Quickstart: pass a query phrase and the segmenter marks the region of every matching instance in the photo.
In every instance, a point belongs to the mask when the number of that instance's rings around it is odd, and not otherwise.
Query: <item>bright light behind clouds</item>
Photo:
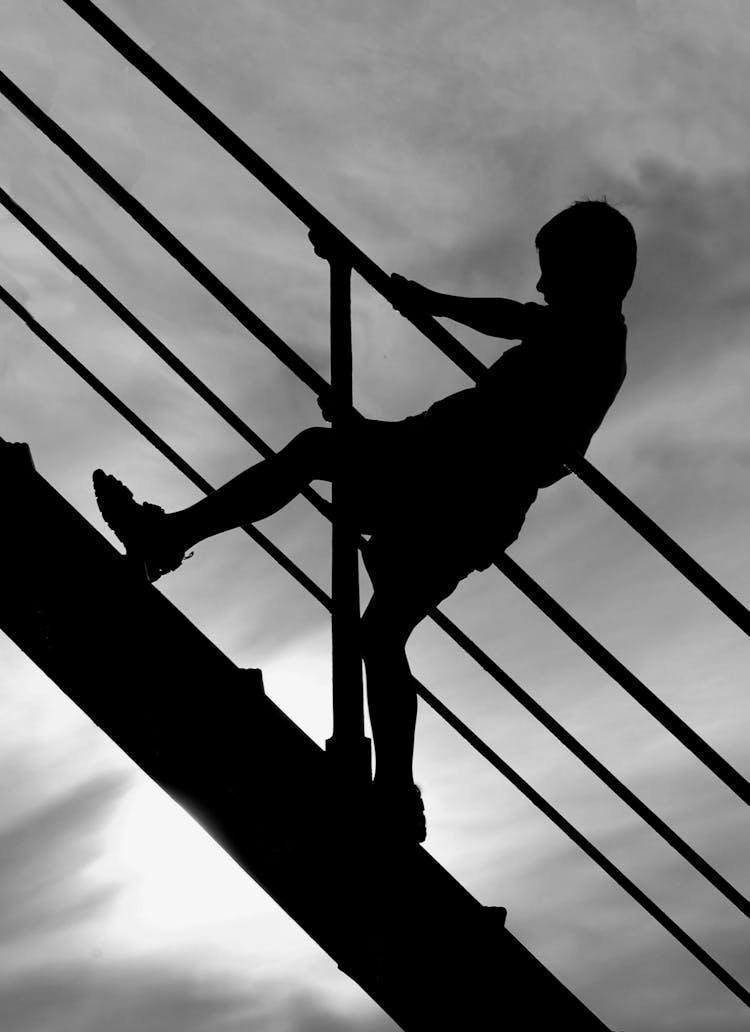
[[[449,292],[535,299],[534,234],[544,220],[579,196],[605,194],[635,222],[640,266],[627,303],[631,372],[592,448],[590,457],[743,600],[750,598],[750,222],[750,9],[745,1],[511,0],[382,0],[235,0],[208,6],[197,0],[109,0],[101,6],[382,265]],[[108,1032],[393,1027],[317,948],[7,642],[0,653],[2,794],[0,904],[10,917],[1,948],[0,1023],[7,1032]],[[298,224],[57,0],[5,0],[0,13],[0,65],[324,375],[328,375],[327,278]],[[487,903],[508,906],[510,928],[612,1027],[638,1032],[737,1032],[747,1026],[742,1006],[602,876],[536,810],[422,708],[416,769],[428,806],[429,849]],[[572,478],[543,493],[511,554],[725,757],[747,774],[747,642]],[[276,448],[319,417],[314,398],[45,140],[2,102],[0,182]],[[750,831],[739,803],[498,576],[489,572],[464,582],[444,608],[515,678],[746,894]],[[748,980],[748,938],[740,918],[432,626],[422,626],[410,649],[416,673],[738,978]],[[262,667],[269,694],[320,743],[330,732],[328,631],[323,612],[239,532],[207,542],[161,589],[240,665]],[[256,456],[10,218],[0,215],[0,281],[216,485]],[[33,338],[11,313],[0,310],[0,436],[30,442],[38,469],[97,526],[90,472],[101,465],[167,509],[189,504],[198,494]],[[416,411],[468,381],[363,285],[354,283],[356,395],[366,414],[391,419]],[[304,504],[297,502],[262,528],[325,587],[328,579],[328,529]],[[487,363],[499,355],[498,342],[463,331],[459,337]]]

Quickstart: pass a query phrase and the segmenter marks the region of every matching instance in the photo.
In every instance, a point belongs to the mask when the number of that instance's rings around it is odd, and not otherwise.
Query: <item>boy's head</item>
[[[556,215],[540,229],[535,239],[542,275],[537,285],[548,304],[583,303],[619,307],[632,284],[636,265],[637,251],[635,232],[629,220],[605,200],[580,200]]]

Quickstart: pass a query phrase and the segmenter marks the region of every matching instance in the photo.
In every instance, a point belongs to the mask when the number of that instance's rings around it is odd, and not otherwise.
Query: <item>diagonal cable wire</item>
[[[379,267],[220,119],[90,0],[62,0],[82,19],[249,172],[310,229],[323,233],[344,253],[354,269],[376,290],[392,303],[395,299],[390,279]],[[569,468],[731,620],[746,633],[750,635],[750,611],[741,603],[606,478],[580,455],[573,455],[567,464]],[[450,359],[470,377],[475,380],[481,377],[485,368],[482,362],[428,314],[416,311],[401,312]]]
[[[161,222],[78,143],[35,103],[6,75],[0,70],[0,92],[122,208],[222,305],[232,315],[303,382],[319,395],[327,395],[330,389],[326,381],[300,356],[268,326]]]
[[[424,686],[415,679],[417,692],[440,716],[551,820],[718,979],[745,1004],[750,1006],[750,993],[736,980],[583,835]],[[56,354],[186,476],[207,495],[212,491],[210,484],[76,358],[4,288],[0,285],[0,299]],[[250,524],[241,528],[265,549],[327,609],[331,609],[331,598],[263,535]]]
[[[91,177],[202,284],[263,343],[300,378],[320,395],[325,395],[330,389],[328,384],[299,356],[254,314],[169,231],[156,219],[66,133],[0,71],[0,91]],[[461,345],[455,342],[461,350],[461,355],[451,357],[475,378],[485,367]],[[735,791],[740,787],[740,795],[747,800],[747,784],[736,771],[728,775],[732,768],[718,757],[719,762],[712,761],[715,767],[724,769],[723,781],[729,778]],[[596,661],[611,673],[614,666],[609,660],[605,667],[600,659],[607,651],[599,645],[595,653],[601,657]],[[593,658],[595,652],[584,649]],[[703,749],[703,757],[709,756],[709,752]],[[289,356],[294,356],[294,364],[289,360]],[[621,684],[620,677],[612,675]]]
[[[84,7],[88,7],[91,10],[95,12],[99,15],[101,15],[101,12],[98,12],[98,8],[97,10],[93,4],[82,3],[84,4],[82,4],[77,2],[75,3],[71,3],[70,0],[65,0],[66,3],[74,9],[79,9],[79,14],[80,12],[80,8]],[[320,217],[319,215],[317,219],[315,219],[315,224],[320,225]],[[334,228],[329,225],[331,224],[328,224],[327,229],[328,227],[329,231],[333,229]],[[334,232],[339,236],[341,236],[342,235],[338,234],[338,230]],[[273,172],[273,170],[269,170],[272,172]],[[270,165],[268,168],[270,169]],[[313,211],[314,213],[314,209],[312,209]],[[367,277],[368,279],[371,277]],[[175,82],[177,81],[175,80],[174,80]],[[471,356],[472,358],[474,357],[472,356]],[[144,55],[147,56],[149,55]]]
[[[430,614],[431,619],[463,649],[475,662],[521,704],[574,755],[671,846],[746,916],[750,918],[750,901],[710,865],[629,789],[499,666],[456,625],[438,609]]]
[[[272,330],[158,220],[4,74],[0,71],[0,91],[8,99],[126,211],[192,275],[247,329],[308,386],[322,397],[331,390],[325,380]],[[568,456],[567,465],[578,476],[745,633],[750,633],[750,612],[632,502],[581,456]],[[477,380],[487,368],[430,316],[416,312],[404,312],[414,325],[471,378]],[[354,268],[389,300],[393,295],[388,276],[286,184],[308,211],[316,215],[313,225],[325,222],[326,232],[336,234]],[[71,7],[90,8],[128,41],[126,36],[88,0],[62,0]],[[234,154],[240,144],[260,162],[265,163],[216,118],[216,123],[236,140],[229,152]],[[256,176],[251,163],[243,159],[242,164]],[[154,60],[142,52],[146,64]],[[196,99],[192,102],[211,114]],[[165,77],[173,78],[157,65]],[[140,50],[133,41],[129,41],[136,50]],[[213,132],[214,139],[222,137]]]
[[[505,553],[495,561],[494,565],[574,642],[630,695],[702,762],[740,798],[746,803],[750,803],[750,783],[638,679],[629,669],[610,652],[518,565]]]
[[[688,580],[727,617],[750,636],[750,611],[743,605],[643,511],[580,454],[567,459],[566,465],[577,476],[616,513]]]
[[[0,186],[0,203],[46,248],[73,274],[86,286],[127,326],[242,437],[264,458],[275,454],[272,448],[186,365],[92,273],[80,263],[49,233],[4,189]],[[316,492],[310,489],[301,492],[321,513],[330,519],[330,504]]]
[[[229,154],[256,179],[309,229],[327,238],[327,245],[344,254],[355,270],[377,291],[389,300],[394,300],[390,277],[381,269],[239,136],[94,4],[87,0],[62,0],[80,17]],[[476,377],[483,372],[483,364],[431,316],[420,312],[403,313],[448,357],[463,369],[462,363],[468,366],[469,375]]]
[[[616,794],[640,816],[689,863],[745,915],[750,917],[750,902],[726,880],[556,721],[461,630],[437,609],[431,616],[434,622],[487,673],[504,688]],[[71,256],[69,252],[0,187],[0,203],[60,261],[88,287],[193,389],[265,458],[275,454],[272,448],[219,398],[183,363],[88,270]],[[667,717],[674,716],[646,687],[637,682],[636,696],[648,708],[649,702],[662,707]],[[331,506],[310,487],[304,494],[326,518],[331,519]],[[664,715],[657,708],[656,715],[664,724]]]
[[[206,495],[213,491],[212,486],[199,474],[170,446],[77,359],[4,288],[0,285],[0,299],[60,358],[137,430],[163,455]],[[331,606],[330,599],[316,583],[287,558],[283,552],[250,523],[240,528],[269,553],[272,557],[322,604],[330,610]]]
[[[726,987],[750,1008],[750,993],[623,873],[599,850],[594,846],[572,825],[563,817],[539,794],[526,783],[520,776],[425,687],[418,683],[418,693],[447,723],[494,767],[528,798],[561,830],[574,842],[676,939]]]

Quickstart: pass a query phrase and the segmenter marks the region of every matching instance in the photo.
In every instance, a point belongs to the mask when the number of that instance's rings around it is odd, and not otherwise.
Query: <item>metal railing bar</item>
[[[630,695],[705,765],[744,802],[750,804],[750,783],[652,692],[519,566],[505,553],[493,564],[574,642]]]
[[[418,683],[417,691],[421,698],[443,718],[446,722],[496,769],[500,772],[543,813],[655,919],[726,987],[746,1005],[750,1007],[750,993],[719,964],[689,935],[640,889],[616,866],[519,775],[426,688]]]
[[[0,285],[0,298],[28,327],[33,333],[140,433],[196,486],[207,495],[213,491],[212,486],[138,416],[93,374],[16,300],[5,288]],[[241,529],[258,544],[325,607],[330,611],[332,602],[324,591],[289,559],[286,555],[252,524],[246,524]]]
[[[311,228],[315,227],[322,228],[327,232],[335,239],[339,240],[341,246],[345,246],[350,253],[350,259],[353,265],[371,284],[383,294],[388,298],[390,294],[388,287],[389,280],[385,273],[382,273],[382,270],[377,269],[370,260],[365,257],[350,241],[347,241],[345,237],[326,220],[314,209],[306,203],[302,197],[294,191],[295,194],[299,200],[304,202],[308,208],[308,216],[311,215],[313,216],[312,221],[304,219],[303,220],[308,227]],[[420,323],[424,322],[428,329],[423,329],[424,334],[432,339],[433,335],[437,329],[438,333],[436,334],[444,339],[439,342],[435,341],[442,350],[467,372],[469,372],[469,375],[475,378],[484,370],[484,366],[469,352],[461,345],[449,334],[445,331],[429,317],[422,317],[417,313],[404,313],[409,318],[419,326]],[[281,345],[281,350],[286,349],[288,346],[282,341],[267,327],[261,323],[262,330],[259,334],[257,326],[248,325],[247,320],[249,315],[252,321],[257,320],[257,318],[239,299],[234,295],[227,291],[227,293],[231,295],[231,301],[233,301],[235,306],[238,305],[247,310],[243,313],[244,318],[236,313],[233,309],[233,305],[227,304],[225,298],[217,297],[217,300],[220,300],[239,320],[248,329],[261,339],[262,342],[266,344],[278,357],[282,357],[278,353],[277,349],[279,344]],[[186,248],[184,250],[186,254],[181,257],[177,257],[171,247],[167,249],[177,258],[177,259],[185,268],[199,279],[206,287],[205,277],[212,277],[215,279],[210,271],[192,255],[190,253]],[[150,222],[153,218],[152,228],[157,228],[153,225],[157,223],[158,229],[162,231],[162,239],[167,239],[168,237],[172,237],[170,243],[172,246],[177,245],[178,249],[183,247],[177,239],[170,234],[168,230],[160,224],[143,208],[143,213],[146,218],[146,222]],[[16,103],[16,99],[14,99],[13,95],[13,85],[7,78],[0,73],[0,90],[5,93],[6,97],[12,101],[10,102]],[[62,149],[71,156],[75,160],[77,164],[82,165],[70,152],[71,151],[67,148],[71,145],[73,145],[73,149],[77,148],[77,144],[61,130],[59,130],[59,127],[56,127],[59,131],[60,136],[58,140],[52,141],[61,145],[59,140],[63,140],[69,146],[62,146]],[[320,394],[324,393],[328,385],[324,383],[310,383],[309,378],[308,380],[310,370],[309,369],[302,373],[296,370],[298,375],[307,382],[309,386],[310,386]],[[750,617],[746,609],[731,596],[730,593],[726,592],[718,583],[714,581],[712,587],[715,585],[732,601],[730,602],[740,607],[741,610],[745,617]],[[112,180],[108,185],[103,187],[109,194],[115,200],[124,207],[120,198],[114,196],[113,192],[111,187],[117,187],[119,193],[120,188],[116,181]],[[38,122],[30,113],[27,106],[31,103],[28,98],[23,97],[23,100],[26,102],[27,108],[25,111],[23,103],[17,103],[16,107],[17,106],[23,110],[27,117],[41,128]],[[203,480],[197,474],[194,476],[187,472],[184,467],[181,460],[179,460],[179,455],[178,457],[175,452],[176,457],[179,461],[175,463],[184,472],[188,475],[193,482],[197,483]],[[147,431],[144,435],[148,437],[151,441],[153,443],[159,448],[159,450],[166,454],[166,453],[159,443],[157,444],[151,431],[144,424],[141,432]],[[64,0],[68,5],[74,9],[80,6],[86,6],[91,8],[99,14],[102,12],[98,12],[94,5],[87,4],[80,4],[78,0],[75,3],[70,0]],[[280,359],[286,364],[291,367],[290,361],[294,362],[294,358],[295,359],[299,359],[299,364],[306,365],[302,359],[289,349],[293,358],[290,359],[290,355],[289,357]],[[699,582],[697,585],[695,579],[688,574],[685,574],[703,593],[710,597],[712,601],[716,601],[711,596]],[[618,507],[611,502],[606,498],[604,498],[602,494],[601,490],[598,490],[590,484],[589,484],[596,493],[600,495],[604,500],[608,502],[615,511],[618,511],[618,514],[623,515],[619,511]],[[359,267],[361,260],[364,260],[365,264],[374,266],[368,270],[367,274]],[[582,479],[588,483],[585,476],[581,476],[578,469],[575,466],[575,459],[574,462],[569,464],[572,470],[578,474]],[[655,529],[662,536],[662,540],[666,540],[667,542],[671,542],[670,538],[654,524]],[[319,594],[320,589],[314,590],[318,587],[314,584],[312,592],[321,601],[326,605],[326,600],[321,598]],[[272,169],[263,162],[263,166],[264,164],[270,173],[271,173],[286,186],[288,186]],[[219,290],[222,294],[227,289],[220,281],[216,280],[216,284],[214,284]],[[272,338],[277,338],[271,343],[264,339],[262,335],[263,331],[268,334],[272,334]],[[157,235],[146,227],[139,217],[135,219],[153,236],[158,239]],[[208,482],[203,481],[204,486],[200,485],[202,490],[203,490],[207,493],[213,489],[206,483]],[[250,532],[250,536],[256,537],[256,541],[258,538],[256,535],[263,537],[259,532],[255,531],[255,528],[251,528]],[[605,484],[609,484],[604,477],[591,467],[593,473],[597,475]],[[688,560],[690,560],[698,570],[705,574],[705,571],[702,571],[698,564],[691,560],[687,553],[684,553]],[[122,413],[123,409],[120,402],[116,401],[113,405],[116,409]],[[263,176],[259,175],[257,171],[251,168],[250,170],[256,177],[262,181],[264,181]],[[99,165],[97,171],[103,174],[103,176],[111,179],[102,167]],[[666,558],[680,569],[680,565],[673,559],[669,556],[665,556]],[[11,296],[10,295],[6,295],[6,291],[2,291],[2,296],[4,301],[5,299],[7,304],[8,303],[7,299]],[[97,165],[91,158],[82,151],[83,156],[91,162],[92,164]],[[640,531],[643,536],[653,544],[654,542],[650,539],[648,535],[643,533],[643,531]],[[634,525],[632,519],[628,519],[628,517],[622,516],[632,525]],[[373,269],[375,270],[376,274],[375,278],[376,282],[372,283],[373,277]],[[724,613],[726,610],[720,603],[715,603],[720,607]],[[636,512],[640,513],[636,506],[633,505],[633,503],[628,503],[633,506],[633,508]],[[89,374],[83,377],[93,386],[88,378],[91,375]],[[31,326],[31,322],[27,318],[23,320],[27,322],[27,324]],[[284,201],[287,207],[292,208],[288,201]],[[739,622],[735,616],[730,617],[737,623]],[[662,547],[655,545],[659,551],[663,551]],[[215,292],[209,288],[208,288],[213,295],[217,296]],[[255,156],[259,162],[263,161],[257,155]],[[676,546],[676,543],[671,543],[674,544],[676,549],[680,551],[679,546]],[[194,98],[192,98],[196,104],[201,104]],[[286,568],[288,568],[285,562],[282,562],[282,565]],[[706,574],[706,577],[713,581],[713,578],[710,578],[710,575]],[[461,360],[457,360],[456,355],[460,356]],[[725,981],[725,982],[731,989],[733,987]],[[223,128],[227,130],[230,134],[232,132],[225,127]],[[746,627],[741,623],[738,624],[744,628]],[[34,332],[39,332],[33,326]],[[165,445],[164,447],[171,451],[168,446]],[[191,96],[186,91],[184,91],[186,95]],[[611,485],[614,491],[618,490]],[[626,502],[630,501],[623,496]],[[712,968],[712,969],[716,975],[717,971]],[[147,56],[143,51],[144,56],[148,58],[148,54]],[[203,109],[209,114],[208,109]],[[179,86],[176,82],[176,80],[173,80],[175,84]],[[95,387],[98,391],[98,393],[103,393]],[[133,420],[127,417],[131,423]],[[648,519],[643,513],[644,519]],[[278,194],[276,190],[273,190],[274,193]],[[188,261],[182,260],[184,257]],[[376,281],[380,279],[380,284]],[[458,348],[454,347],[454,345],[458,345]],[[567,736],[567,731],[563,733]],[[700,950],[700,947],[696,947],[696,949]],[[692,948],[690,952],[695,952]],[[198,480],[194,479],[197,475]],[[10,87],[10,89],[6,89],[5,87]],[[238,137],[237,140],[242,143]],[[196,268],[197,270],[199,274],[196,274]],[[684,573],[686,571],[682,570],[680,571]],[[309,586],[308,585],[308,590],[311,590]],[[63,139],[67,136],[67,140]],[[267,181],[264,185],[268,185]],[[139,202],[135,202],[136,206]],[[44,330],[40,326],[39,329]],[[112,400],[108,399],[112,404]],[[248,152],[251,149],[247,148]],[[727,976],[728,979],[732,976]],[[168,75],[166,72],[163,74]],[[217,124],[219,121],[217,118]],[[218,123],[222,125],[224,123]],[[212,132],[211,135],[215,135]],[[43,334],[37,334],[41,336]],[[48,343],[50,341],[44,341]],[[57,350],[54,347],[53,350]],[[68,364],[72,364],[70,361]],[[577,460],[580,457],[576,457]],[[640,529],[637,526],[636,529]],[[248,529],[247,527],[242,529]],[[328,606],[330,603],[328,600]],[[719,968],[719,971],[723,970]],[[361,259],[359,261],[356,259]],[[17,92],[20,94],[20,91]],[[137,420],[137,417],[134,418]],[[658,818],[655,819],[658,821]],[[243,144],[243,146],[247,146]],[[284,199],[280,197],[280,199]],[[158,242],[162,242],[161,240]],[[259,319],[258,323],[260,323]],[[421,326],[418,328],[422,328]],[[447,347],[445,346],[447,343]],[[58,354],[60,353],[58,350]],[[468,362],[466,361],[468,358]],[[294,363],[295,365],[298,363]],[[312,371],[314,375],[314,371]],[[132,425],[136,425],[135,423]],[[550,720],[553,718],[549,718]],[[734,989],[731,991],[735,991]],[[287,558],[283,557],[285,559]]]
[[[307,227],[328,234],[346,254],[353,268],[377,291],[392,303],[394,297],[389,276],[336,227],[243,140],[90,0],[62,0],[66,5],[83,19],[96,32],[261,183]],[[730,619],[746,633],[750,634],[750,612],[607,479],[580,455],[573,455],[565,464],[601,498],[635,529]],[[422,312],[401,310],[403,315],[408,319],[449,358],[471,378],[477,381],[485,370],[484,364],[432,317]]]
[[[514,681],[503,671],[454,624],[438,610],[431,615],[434,622],[520,703],[612,790],[638,814],[716,888],[746,915],[750,917],[750,903],[601,764]],[[0,186],[0,203],[66,267],[98,297],[234,429],[265,458],[275,454],[272,448],[242,420],[183,363],[121,302]],[[326,518],[331,519],[331,505],[310,488],[304,494]]]
[[[438,609],[430,613],[430,618],[447,634],[488,674],[525,708],[594,774],[719,891],[746,916],[750,918],[750,902],[676,833],[634,793],[613,774],[569,732],[500,667],[456,625]]]
[[[418,694],[456,731],[531,801],[653,917],[728,988],[750,1007],[750,994],[644,893],[548,803],[424,686],[416,681]],[[10,294],[0,285],[0,299],[57,355],[187,477],[206,494],[212,491],[211,485],[77,359]],[[276,559],[280,555],[282,565],[322,604],[330,610],[332,600],[275,546],[250,524],[242,528]]]
[[[0,71],[0,91],[122,207],[268,349],[320,396],[328,396],[329,387],[325,380],[265,324],[164,226],[6,76]],[[691,582],[740,627],[750,634],[750,614],[745,607],[704,570],[597,470],[580,455],[566,457],[565,464],[636,530]],[[304,205],[307,216],[295,211],[306,225],[310,225],[309,213],[315,213],[314,224],[340,241],[353,267],[379,292],[389,300],[392,296],[389,277],[282,179],[273,173]],[[419,312],[402,313],[472,379],[477,380],[487,367],[431,317]],[[140,52],[146,64],[154,60],[87,0],[62,0],[74,9],[85,6],[109,23],[113,33],[118,34]],[[628,503],[630,515],[637,514],[644,527],[649,523],[654,529],[647,533],[621,512],[617,504],[620,497]],[[230,152],[237,157],[233,149],[247,147],[248,153],[270,168],[217,118],[215,122],[236,140]],[[254,176],[253,161],[241,162]],[[216,118],[197,99],[192,99],[210,116]],[[685,569],[678,560],[684,555],[689,562]],[[164,70],[160,70],[179,87],[179,83]],[[287,203],[279,193],[272,190],[283,203]]]
[[[190,118],[257,180],[309,229],[326,235],[335,247],[345,252],[346,259],[360,276],[389,301],[394,300],[390,277],[214,113],[130,37],[111,19],[89,0],[62,0],[112,47]],[[405,316],[449,358],[473,378],[480,377],[485,367],[475,356],[429,315],[419,312],[403,312]]]
[[[270,328],[159,220],[109,173],[81,146],[0,70],[0,92],[30,121],[59,148],[117,204],[121,207],[232,315],[300,379],[317,394],[326,396],[330,389],[325,379]]]
[[[566,460],[565,465],[676,569],[729,619],[750,636],[750,611],[638,506],[581,455],[576,455]]]
[[[194,373],[137,317],[99,280],[84,266],[79,262],[0,186],[0,203],[72,273],[86,286],[218,414],[263,457],[269,457],[275,454],[274,450]],[[311,488],[301,492],[321,514],[330,520],[330,503]]]

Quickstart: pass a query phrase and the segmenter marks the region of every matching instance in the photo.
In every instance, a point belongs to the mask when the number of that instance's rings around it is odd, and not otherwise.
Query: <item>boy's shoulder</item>
[[[534,302],[528,302],[523,305],[525,332],[523,340],[551,333],[569,335],[592,334],[621,335],[626,329],[625,319],[621,311],[600,311],[592,308],[582,307],[561,309]]]

